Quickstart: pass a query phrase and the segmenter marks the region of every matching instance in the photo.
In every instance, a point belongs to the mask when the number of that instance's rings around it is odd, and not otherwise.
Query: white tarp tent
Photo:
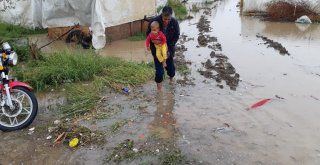
[[[161,7],[166,5],[168,0],[157,0],[156,2],[157,4],[156,5],[157,7]]]
[[[243,6],[243,10],[244,12],[253,11],[265,11],[266,9],[266,4],[271,3],[269,2],[274,2],[274,0],[243,0],[244,2]],[[320,0],[304,0],[304,1],[309,3],[309,4],[315,12],[320,14]],[[282,0],[293,4],[301,2],[301,0]]]
[[[81,25],[91,26],[93,33],[93,46],[97,49],[103,48],[105,44],[105,28],[143,19],[145,15],[154,15],[156,10],[156,0],[148,0],[147,4],[145,0],[18,0],[12,0],[12,2],[8,2],[7,0],[0,0],[0,20],[6,22],[35,28],[36,27],[41,27],[45,28],[52,27],[63,27],[72,26],[79,23]]]

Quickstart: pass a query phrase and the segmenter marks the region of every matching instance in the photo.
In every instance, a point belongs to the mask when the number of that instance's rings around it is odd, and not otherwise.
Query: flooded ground
[[[196,48],[197,43],[191,42],[185,44],[189,51],[185,53],[186,58],[193,62],[191,76],[195,78],[195,87],[185,89],[186,97],[179,102],[175,110],[180,131],[184,138],[179,139],[182,151],[212,164],[319,164],[320,160],[318,140],[320,136],[318,132],[320,125],[317,120],[320,114],[318,110],[319,103],[318,95],[320,88],[316,87],[320,83],[319,74],[319,55],[320,25],[312,25],[303,29],[292,23],[280,23],[262,22],[254,18],[240,17],[234,0],[220,2],[216,12],[205,16],[210,22],[211,36],[217,37],[218,42],[222,45],[222,53],[226,55],[240,77],[241,81],[235,92],[227,88],[219,89],[216,82],[203,77],[195,72],[199,69],[203,69],[203,63],[210,59],[211,50],[207,48]],[[282,44],[289,52],[291,56],[284,56],[272,48],[267,47],[262,39],[256,37],[258,33]],[[186,34],[194,36],[198,33],[196,25],[200,18],[197,14],[195,19],[181,24],[181,29],[188,29]],[[270,102],[258,109],[247,111],[248,107],[265,98],[272,98]],[[276,95],[280,96],[285,99],[277,99]]]
[[[319,63],[320,37],[320,25],[313,24],[307,27],[290,23],[279,23],[263,22],[253,18],[240,16],[237,7],[238,0],[216,1],[211,4],[199,4],[193,1],[188,4],[195,3],[205,8],[196,13],[191,13],[193,19],[181,22],[181,32],[186,40],[181,39],[178,46],[186,61],[191,72],[187,77],[194,85],[181,85],[177,83],[172,85],[165,81],[163,93],[157,94],[155,90],[155,84],[151,82],[141,87],[134,88],[129,95],[110,92],[106,92],[106,98],[103,104],[106,110],[114,112],[112,117],[93,120],[77,121],[79,124],[106,132],[106,144],[81,147],[75,150],[60,145],[52,148],[52,140],[45,140],[48,135],[46,125],[55,120],[49,117],[57,108],[42,104],[41,113],[32,126],[36,126],[35,134],[29,136],[28,129],[11,133],[0,133],[0,163],[5,164],[37,164],[43,162],[50,164],[164,164],[163,154],[179,150],[187,162],[182,164],[320,164],[320,133],[319,112],[320,100],[320,67]],[[126,59],[134,61],[146,55],[143,42],[130,44],[125,41],[120,41],[101,52],[108,54],[122,50],[117,57],[123,57],[122,48],[127,47],[129,53]],[[256,35],[265,37],[282,45],[290,53],[283,55],[277,50],[265,44],[264,40]],[[247,109],[252,105],[261,100],[269,98],[269,102],[255,109]],[[46,127],[41,132],[37,130],[40,124]],[[179,82],[182,77],[178,76],[175,81]],[[64,101],[59,97],[59,104]]]
[[[145,41],[129,41],[128,39],[124,39],[118,41],[108,42],[104,49],[96,50],[96,51],[99,55],[112,57],[116,57],[124,59],[128,61],[139,62],[149,62],[154,61],[152,57],[151,52],[147,51],[145,44]],[[58,40],[51,44],[50,44],[42,49],[43,52],[58,52],[62,50],[71,50],[69,51],[75,50],[82,49],[81,45],[77,45],[77,44],[73,42],[67,44],[62,40]],[[40,47],[41,47],[52,41],[46,36],[48,35],[37,35],[33,36],[30,38],[30,42],[35,43]],[[85,50],[83,51],[87,51],[89,50]]]
[[[105,56],[112,56],[117,57],[128,60],[129,61],[142,62],[140,61],[148,62],[153,61],[153,59],[151,53],[147,51],[145,44],[145,41],[130,41],[126,39],[118,41],[116,41],[112,42],[103,49],[98,52],[100,55]]]

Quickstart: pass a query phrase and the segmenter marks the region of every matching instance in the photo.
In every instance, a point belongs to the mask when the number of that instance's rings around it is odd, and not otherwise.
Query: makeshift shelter
[[[103,48],[106,43],[106,36],[111,37],[108,35],[114,35],[114,40],[130,36],[134,33],[141,31],[143,25],[141,21],[145,16],[155,15],[156,11],[156,0],[148,0],[147,2],[144,0],[21,0],[17,1],[15,0],[9,1],[5,0],[0,2],[0,20],[10,23],[34,28],[39,27],[49,29],[49,35],[53,36],[54,32],[59,33],[66,31],[76,24],[79,24],[86,27],[91,27],[93,32],[93,37],[92,42],[94,47],[97,49]]]

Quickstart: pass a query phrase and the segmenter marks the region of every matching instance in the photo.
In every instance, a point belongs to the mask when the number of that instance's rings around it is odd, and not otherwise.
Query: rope
[[[75,25],[69,30],[63,34],[59,36],[59,37],[52,41],[39,48],[39,50],[40,50],[45,47],[49,45],[58,40],[73,30],[80,25],[78,24]]]

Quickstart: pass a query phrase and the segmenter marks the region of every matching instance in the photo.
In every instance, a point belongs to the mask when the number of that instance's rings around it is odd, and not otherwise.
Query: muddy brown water
[[[194,164],[306,164],[315,165],[320,163],[320,125],[319,121],[320,115],[319,107],[320,103],[320,67],[319,63],[320,37],[320,25],[314,24],[307,26],[285,23],[262,22],[255,18],[239,16],[236,0],[227,0],[213,3],[211,12],[201,11],[197,13],[192,13],[193,19],[181,22],[181,31],[189,38],[196,38],[182,44],[188,49],[184,54],[187,61],[191,61],[189,77],[195,85],[191,86],[170,85],[166,80],[164,84],[164,90],[160,96],[155,91],[155,84],[151,82],[136,89],[128,96],[122,94],[106,93],[107,99],[106,106],[120,107],[121,111],[111,118],[94,121],[83,121],[83,125],[108,132],[112,123],[126,118],[129,122],[118,132],[105,135],[107,142],[104,146],[88,146],[73,150],[63,146],[52,148],[49,141],[45,139],[48,134],[39,134],[28,135],[28,129],[11,133],[0,133],[0,163],[5,164],[103,164],[106,156],[110,154],[115,146],[127,139],[135,140],[137,149],[146,143],[145,137],[155,133],[161,138],[157,147],[149,146],[154,150],[160,147],[160,153],[165,152],[168,145],[178,147],[188,159],[195,160]],[[196,27],[203,14],[210,22],[211,31],[205,34],[217,38],[217,42],[221,44],[222,50],[214,53],[220,53],[228,57],[228,61],[240,75],[240,81],[235,91],[229,89],[223,80],[221,84],[226,87],[221,89],[216,81],[202,76],[198,71],[205,68],[203,64],[208,60],[212,60],[211,55],[212,49],[208,47],[197,47],[199,31]],[[264,45],[264,41],[256,37],[259,34],[282,44],[290,52],[290,56],[283,56],[277,51]],[[39,116],[32,126],[52,122],[46,105],[41,107]],[[265,98],[271,98],[270,102],[256,109],[246,110],[253,104]],[[152,162],[157,165],[157,159],[148,156],[141,161],[122,162],[121,164],[139,164],[143,162]],[[140,59],[135,57],[135,53],[128,53],[127,59]],[[145,56],[142,43],[139,42],[141,50],[138,56]],[[117,54],[115,50],[123,50],[116,46],[111,51]],[[128,46],[128,52],[133,52],[132,47]],[[123,53],[119,53],[119,57],[124,57]],[[276,95],[285,99],[277,99]],[[166,146],[161,148],[163,142]]]

